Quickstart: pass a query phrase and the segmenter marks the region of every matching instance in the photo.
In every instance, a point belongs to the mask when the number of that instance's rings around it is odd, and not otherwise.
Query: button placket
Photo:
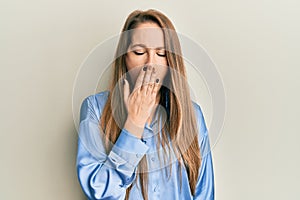
[[[147,141],[143,138],[140,140],[145,144],[147,144]]]
[[[153,191],[154,195],[154,199],[160,199],[160,189],[158,184],[154,187]]]
[[[153,191],[156,192],[157,192],[157,185],[155,186]]]

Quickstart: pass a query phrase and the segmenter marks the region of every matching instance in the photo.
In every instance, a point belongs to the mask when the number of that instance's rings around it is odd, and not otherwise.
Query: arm
[[[196,115],[199,128],[199,142],[202,160],[201,161],[201,165],[197,182],[194,200],[214,200],[214,172],[212,158],[208,133],[203,115],[203,114],[199,105],[197,105],[196,108],[197,111]]]
[[[124,102],[128,113],[126,122],[117,140],[113,146],[111,151],[107,155],[100,136],[102,132],[99,129],[97,117],[94,108],[88,98],[83,102],[81,110],[79,136],[78,146],[77,165],[78,177],[83,190],[90,199],[124,199],[126,193],[126,189],[131,185],[135,178],[136,167],[149,148],[147,145],[142,142],[141,138],[144,128],[145,123],[154,105],[159,86],[158,81],[156,81],[153,88],[148,82],[152,82],[157,78],[153,71],[145,67],[140,69],[140,71],[133,91],[130,95],[130,88],[127,80],[124,80]]]
[[[149,147],[139,139],[123,128],[117,140],[112,149],[107,155],[105,151],[98,125],[98,121],[92,103],[87,97],[82,104],[80,114],[80,121],[78,145],[77,160],[76,164],[79,182],[84,192],[88,197],[90,199],[124,199],[126,193],[126,189],[132,184],[136,176],[135,171],[140,160],[147,151]]]

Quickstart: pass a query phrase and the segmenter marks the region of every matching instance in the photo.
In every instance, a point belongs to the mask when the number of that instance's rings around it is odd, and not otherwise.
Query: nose
[[[149,51],[148,49],[147,58],[146,64],[148,65],[155,64],[155,51],[152,49],[150,49]]]

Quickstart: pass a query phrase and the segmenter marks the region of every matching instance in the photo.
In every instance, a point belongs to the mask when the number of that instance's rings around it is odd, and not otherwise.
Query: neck
[[[160,100],[160,92],[158,92],[158,94],[156,96],[156,100],[155,104],[156,106],[159,102]]]

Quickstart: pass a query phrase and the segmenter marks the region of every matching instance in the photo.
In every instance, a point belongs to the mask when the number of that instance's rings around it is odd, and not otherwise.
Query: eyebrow
[[[147,48],[146,45],[142,44],[135,44],[130,47],[133,48],[137,46],[144,47],[142,48]],[[161,49],[165,49],[165,47],[157,47],[154,49],[160,50]]]

